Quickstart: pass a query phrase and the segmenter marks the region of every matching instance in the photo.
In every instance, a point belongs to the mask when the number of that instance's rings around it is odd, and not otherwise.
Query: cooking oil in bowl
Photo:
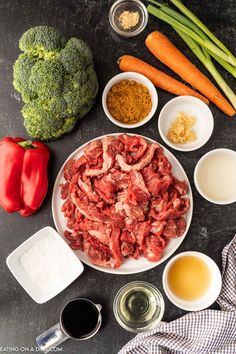
[[[164,302],[162,297],[159,291],[152,285],[148,283],[140,281],[135,281],[124,286],[117,294],[114,301],[113,307],[115,316],[120,325],[126,329],[132,332],[143,332],[151,328],[160,321],[163,315],[164,311]]]
[[[122,296],[120,302],[120,308],[122,316],[125,321],[139,322],[143,322],[148,321],[152,318],[155,313],[156,309],[156,303],[154,294],[150,290],[138,288],[133,290],[127,290]],[[157,310],[160,311],[160,309]]]
[[[167,276],[167,280],[168,286],[171,292],[177,297],[183,300],[187,301],[191,301],[196,300],[200,298],[206,293],[210,286],[211,280],[211,274],[208,266],[203,260],[196,256],[186,255],[175,260],[170,267]]]

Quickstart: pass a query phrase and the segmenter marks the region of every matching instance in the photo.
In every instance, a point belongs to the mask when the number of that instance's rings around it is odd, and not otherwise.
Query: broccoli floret
[[[93,61],[92,51],[91,50],[87,44],[81,39],[76,38],[72,38],[67,42],[66,46],[68,49],[73,48],[77,50],[79,55],[81,56],[81,60],[84,66],[86,67],[92,63]]]
[[[73,88],[71,88],[75,90],[79,88],[77,87],[81,87],[81,85],[85,84],[89,79],[90,81],[90,77],[88,77],[87,69],[86,71],[82,70],[81,71],[77,71],[73,76],[72,78],[73,84]]]
[[[44,110],[52,114],[56,117],[60,117],[64,118],[68,116],[67,108],[67,104],[65,100],[64,100],[62,96],[53,96],[51,99],[47,100],[38,100],[38,104],[40,104]]]
[[[84,115],[90,110],[86,107],[93,107],[90,103],[92,98],[93,99],[96,97],[98,89],[97,77],[94,71],[91,65],[86,72],[77,72],[69,81],[69,78],[67,84],[64,88],[64,92],[63,97],[67,104],[67,110],[68,114],[77,115],[78,113],[81,118],[82,116],[82,112],[87,112]],[[93,104],[95,102],[92,100]]]
[[[23,52],[27,52],[30,55],[36,57],[44,58],[45,56],[49,58],[54,56],[65,46],[65,41],[58,30],[52,27],[46,26],[36,26],[27,30],[22,36],[19,42],[19,47]]]
[[[87,81],[87,75],[86,71],[79,71],[73,75],[66,75],[64,78],[64,82],[63,91],[64,93],[77,91],[81,89],[82,85],[86,83]]]
[[[59,58],[60,61],[67,72],[73,75],[73,74],[79,70],[83,70],[84,69],[84,65],[82,64],[80,56],[79,57],[78,52],[77,50],[73,48],[69,48],[65,47],[60,53]]]
[[[77,71],[81,71],[86,69],[86,67],[92,63],[92,53],[90,49],[86,43],[83,40],[75,38],[71,38],[66,44],[64,49],[61,50],[59,57],[59,59],[63,65],[66,70],[67,71],[71,74],[75,74]]]
[[[97,77],[94,70],[91,51],[85,42],[80,39],[72,38],[66,43],[63,38],[57,30],[51,27],[43,26],[36,26],[25,32],[19,42],[20,48],[24,53],[20,54],[14,65],[13,73],[15,89],[22,94],[22,98],[26,104],[22,109],[22,113],[24,120],[24,124],[29,135],[40,140],[46,140],[55,139],[72,130],[77,120],[82,118],[93,106],[98,89]]]
[[[68,133],[73,129],[77,121],[77,117],[65,117],[64,119],[60,116],[56,116],[51,112],[45,110],[42,106],[40,101],[35,100],[27,104],[25,104],[22,110],[22,114],[24,118],[24,125],[26,129],[28,134],[33,138],[41,140],[51,140],[56,139],[63,135],[63,134]]]
[[[32,67],[31,72],[29,79],[29,87],[32,91],[36,93],[38,97],[43,98],[49,98],[53,96],[56,96],[60,94],[63,88],[63,80],[64,70],[60,62],[56,60],[45,60],[43,61],[41,60],[36,62],[36,64]]]
[[[74,115],[78,114],[82,117],[82,112],[86,112],[84,115],[87,113],[87,106],[91,108],[90,101],[96,97],[98,90],[98,86],[97,77],[92,65],[91,65],[84,71],[78,71],[72,76],[67,77],[67,80],[64,85],[64,92],[63,96],[67,104],[68,109],[67,110],[68,114],[72,114]]]
[[[13,83],[14,87],[17,91],[21,93],[23,101],[27,103],[28,102],[35,98],[36,98],[36,94],[29,88],[29,84],[28,83],[32,68],[36,62],[36,59],[28,57],[24,52],[23,54],[19,55],[19,56],[15,63],[13,67],[13,75],[14,79]]]
[[[77,91],[73,92],[74,91],[69,91],[63,95],[64,100],[66,101],[67,107],[67,114],[72,115],[77,115],[81,108],[82,108],[84,104],[83,97],[81,97],[80,92],[78,93]]]

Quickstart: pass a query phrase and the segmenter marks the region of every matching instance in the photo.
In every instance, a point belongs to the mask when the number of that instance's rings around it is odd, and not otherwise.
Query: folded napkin
[[[156,328],[149,332],[139,334],[122,348],[118,354],[181,354],[185,353],[194,354],[236,354],[236,234],[232,241],[223,249],[222,256],[222,274],[223,284],[221,293],[217,301],[222,310],[207,310],[190,313],[176,320],[169,323],[161,322]]]

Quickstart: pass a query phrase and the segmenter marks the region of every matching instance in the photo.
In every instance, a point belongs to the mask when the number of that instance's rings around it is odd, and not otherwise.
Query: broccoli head
[[[22,113],[26,130],[31,137],[42,140],[47,140],[56,139],[72,130],[78,120],[84,117],[93,106],[98,90],[98,85],[96,73],[94,69],[91,50],[83,40],[76,38],[71,38],[66,42],[59,32],[54,28],[46,26],[36,26],[26,31],[22,36],[19,42],[19,47],[24,53],[20,54],[13,67],[13,84],[16,90],[21,93],[25,105],[22,110]]]

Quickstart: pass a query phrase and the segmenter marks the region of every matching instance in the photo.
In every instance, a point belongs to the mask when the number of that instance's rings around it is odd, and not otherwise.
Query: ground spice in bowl
[[[119,21],[122,29],[127,30],[134,28],[139,22],[140,16],[138,12],[136,11],[134,12],[126,10],[122,12],[118,18]]]
[[[112,86],[107,95],[107,107],[112,117],[121,122],[127,124],[134,124],[139,122],[143,120],[150,113],[152,106],[152,101],[150,93],[147,87],[140,83],[134,80],[122,80],[116,84]]]

